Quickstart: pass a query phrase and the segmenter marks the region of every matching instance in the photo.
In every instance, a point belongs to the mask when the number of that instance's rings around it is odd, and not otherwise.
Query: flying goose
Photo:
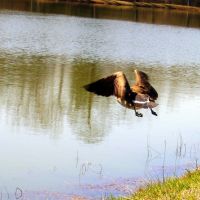
[[[151,109],[159,105],[154,101],[158,98],[158,94],[156,91],[151,85],[149,82],[149,79],[147,74],[141,71],[135,70],[135,74],[136,80],[133,86],[131,88],[130,86],[127,79],[125,75],[122,71],[116,72],[109,76],[96,81],[84,86],[84,87],[87,91],[95,93],[95,94],[104,96],[108,97],[112,95],[116,97],[118,102],[125,107],[134,110],[137,117],[143,117],[142,113],[137,112],[136,110],[143,108],[147,109],[149,108],[150,109],[152,114],[157,116],[157,113]]]

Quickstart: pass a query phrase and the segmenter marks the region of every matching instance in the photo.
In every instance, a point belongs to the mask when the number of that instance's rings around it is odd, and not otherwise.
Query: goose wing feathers
[[[123,72],[116,72],[110,76],[106,77],[84,86],[84,87],[87,91],[92,92],[98,95],[106,96],[107,97],[113,95],[119,98],[124,98],[127,93],[129,93],[130,89],[130,87],[125,75]]]
[[[136,80],[135,84],[132,86],[132,90],[137,93],[144,94],[145,94],[149,95],[152,99],[156,100],[158,98],[158,94],[157,92],[149,82],[149,78],[147,74],[141,71],[135,70],[135,74]]]

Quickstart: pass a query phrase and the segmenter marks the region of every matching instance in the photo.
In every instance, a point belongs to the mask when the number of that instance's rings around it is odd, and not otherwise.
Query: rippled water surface
[[[194,167],[198,162],[200,150],[200,56],[200,33],[199,29],[162,25],[156,25],[123,21],[74,17],[72,16],[1,10],[0,15],[0,147],[0,189],[5,197],[9,193],[10,197],[23,194],[31,199],[43,199],[48,196],[53,199],[66,198],[77,195],[95,198],[112,193],[116,195],[129,193],[144,180],[162,178],[163,176],[178,175],[187,168]],[[83,90],[82,86],[90,82],[111,74],[116,71],[123,70],[132,85],[134,78],[133,73],[134,69],[144,70],[149,75],[152,83],[159,93],[158,106],[155,110],[159,117],[152,116],[149,110],[141,110],[144,118],[137,118],[132,110],[127,110],[118,104],[113,97],[108,98],[92,95]]]

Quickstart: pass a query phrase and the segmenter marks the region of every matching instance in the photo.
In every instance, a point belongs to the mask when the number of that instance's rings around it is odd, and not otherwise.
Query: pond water
[[[0,13],[0,146],[0,190],[4,198],[33,199],[69,199],[80,196],[92,199],[96,199],[110,194],[119,195],[129,194],[139,185],[149,180],[160,179],[173,175],[180,175],[187,169],[192,168],[198,165],[200,150],[200,56],[200,29],[164,25],[160,25],[103,19],[96,19],[71,16],[39,13],[6,10],[2,9]],[[147,110],[141,110],[144,118],[137,118],[132,110],[128,110],[118,104],[114,97],[106,98],[87,93],[82,86],[93,81],[121,70],[126,74],[131,85],[134,80],[133,69],[143,70],[150,76],[151,82],[159,93],[158,106],[155,110],[159,116],[154,116]]]

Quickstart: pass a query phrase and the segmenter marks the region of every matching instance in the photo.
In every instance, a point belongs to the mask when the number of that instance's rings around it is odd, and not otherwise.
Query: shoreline
[[[45,4],[46,3],[57,4],[66,3],[77,4],[92,5],[97,6],[95,5],[108,6],[121,7],[125,8],[129,8],[129,9],[138,7],[151,8],[155,8],[166,9],[175,10],[186,11],[191,12],[200,13],[200,7],[190,6],[177,4],[161,3],[157,3],[139,2],[133,2],[122,0],[76,0],[74,1],[70,0],[64,1],[46,0],[40,0],[36,2]]]

